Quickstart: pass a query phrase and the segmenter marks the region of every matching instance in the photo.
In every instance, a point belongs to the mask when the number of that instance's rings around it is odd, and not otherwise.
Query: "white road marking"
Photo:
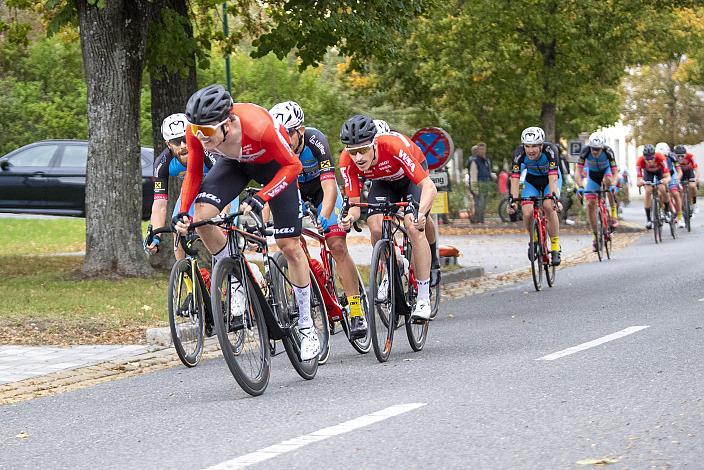
[[[392,406],[336,425],[321,429],[312,433],[293,438],[279,443],[210,467],[204,470],[227,470],[244,468],[276,457],[285,453],[293,451],[310,444],[353,431],[424,406],[428,403],[406,403]]]
[[[582,344],[559,351],[542,357],[535,360],[543,360],[550,361],[582,351],[599,345],[634,333],[650,327],[646,325],[644,326],[633,326],[625,329]]]
[[[704,298],[700,298],[702,299],[698,299],[699,302],[704,302]]]

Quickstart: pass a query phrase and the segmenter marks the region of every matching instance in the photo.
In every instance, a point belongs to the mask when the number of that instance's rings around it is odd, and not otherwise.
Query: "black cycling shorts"
[[[643,180],[649,182],[654,182],[654,177],[657,177],[658,181],[662,182],[663,176],[663,171],[659,170],[655,172],[651,172],[647,170],[643,170]]]
[[[606,172],[606,170],[591,170],[591,168],[588,172],[588,178],[593,181],[596,185],[601,186],[604,177]]]
[[[261,184],[268,184],[280,168],[280,164],[272,162],[263,165],[247,164],[228,158],[220,158],[206,175],[196,198],[196,202],[212,204],[221,210],[245,189],[248,183],[253,180]],[[302,224],[301,200],[297,181],[293,181],[289,186],[270,200],[269,204],[274,221],[274,238],[284,238],[297,237],[301,234]]]
[[[421,189],[406,176],[402,179],[393,181],[381,180],[372,180],[366,202],[373,203],[377,202],[376,197],[383,197],[392,202],[401,202],[406,200],[407,196],[412,196],[414,201],[418,204],[420,203]],[[381,212],[372,208],[368,208],[367,217]],[[405,208],[404,213],[408,214],[412,213],[412,208],[409,206]],[[426,170],[428,170],[427,162],[423,160],[422,167]]]
[[[299,183],[299,187],[302,201],[308,201],[316,207],[318,207],[323,202],[324,192],[320,180],[316,179],[309,182]]]
[[[682,170],[682,182],[687,182],[691,179],[695,179],[695,172],[693,168],[691,168],[687,170]]]

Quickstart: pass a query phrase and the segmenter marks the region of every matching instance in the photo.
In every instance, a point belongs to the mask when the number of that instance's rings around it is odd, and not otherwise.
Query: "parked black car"
[[[79,216],[85,217],[85,191],[88,142],[83,140],[46,140],[30,144],[13,151],[0,158],[0,212],[26,213]],[[141,147],[142,184],[143,192],[142,219],[149,219],[153,200],[153,149]]]

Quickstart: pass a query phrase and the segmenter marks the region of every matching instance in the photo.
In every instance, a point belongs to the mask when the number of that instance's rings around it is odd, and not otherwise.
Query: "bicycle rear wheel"
[[[691,207],[689,191],[688,183],[684,184],[683,197],[683,215],[686,228],[688,232],[691,232]]]
[[[300,348],[301,340],[298,323],[298,308],[294,297],[293,286],[289,280],[288,271],[288,263],[283,253],[278,252],[273,255],[273,259],[277,266],[272,269],[272,281],[275,287],[276,297],[279,304],[278,313],[281,326],[285,328],[290,327],[290,336],[283,336],[282,341],[288,357],[294,368],[301,377],[307,380],[313,379],[316,375],[320,358],[323,357],[326,361],[329,354],[329,337],[330,333],[327,314],[319,287],[312,272],[310,272],[310,315],[320,343],[320,352],[317,358],[303,361],[300,357]]]
[[[530,238],[529,255],[531,262],[531,269],[534,286],[536,291],[540,291],[542,288],[542,269],[543,264],[542,255],[543,257],[539,234],[539,227],[537,222],[534,218],[531,223],[531,228],[529,236]]]
[[[205,312],[203,294],[197,277],[193,279],[193,273],[191,261],[187,259],[181,259],[176,262],[171,270],[168,289],[168,316],[172,340],[179,359],[186,367],[193,367],[197,365],[202,355],[203,350],[205,321],[204,322]]]
[[[357,273],[358,279],[358,285],[360,296],[360,305],[367,323],[367,334],[362,338],[352,340],[351,343],[354,349],[361,354],[367,354],[372,348],[372,335],[370,326],[370,317],[373,315],[370,309],[369,300],[365,286],[359,273]]]
[[[232,258],[225,258],[217,262],[212,277],[211,301],[215,327],[221,349],[225,360],[236,381],[244,391],[253,396],[261,395],[267,387],[270,375],[270,354],[268,333],[262,309],[253,291],[256,287],[250,284],[243,274],[241,263]],[[234,303],[232,297],[232,283],[244,286],[246,299],[244,307]]]
[[[676,212],[673,211],[671,207],[668,207],[668,211],[669,213],[668,217],[668,221],[670,229],[670,232],[673,239],[677,239],[677,229],[676,216]]]
[[[395,260],[392,256],[392,248],[389,240],[379,240],[374,246],[370,271],[370,311],[368,327],[372,338],[372,343],[375,354],[379,362],[387,362],[390,353],[396,322],[396,313],[394,285],[394,268]]]

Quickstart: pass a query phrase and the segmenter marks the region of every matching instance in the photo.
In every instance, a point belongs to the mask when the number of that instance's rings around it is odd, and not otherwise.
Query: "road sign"
[[[569,146],[569,155],[572,157],[578,157],[581,153],[583,146],[583,145],[582,141],[578,140],[570,140],[568,144]]]
[[[431,213],[436,214],[445,214],[449,212],[449,201],[447,192],[438,192],[436,196],[433,201],[431,208]]]
[[[439,170],[435,170],[430,172],[430,177],[433,182],[438,190],[439,191],[447,190],[449,186],[449,176],[447,172],[443,170],[437,171]]]
[[[425,156],[430,170],[440,169],[446,165],[454,152],[454,147],[453,142],[449,134],[441,128],[435,127],[428,127],[418,130],[412,137],[413,142],[417,144]]]

